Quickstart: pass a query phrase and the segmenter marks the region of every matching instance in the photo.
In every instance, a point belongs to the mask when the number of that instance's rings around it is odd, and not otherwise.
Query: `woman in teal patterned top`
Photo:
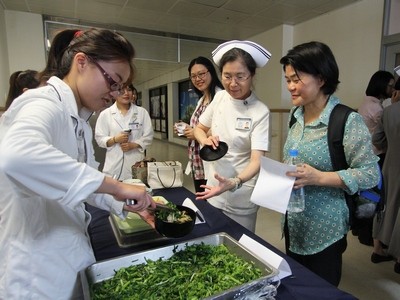
[[[329,117],[334,107],[340,102],[338,98],[332,95],[336,90],[339,83],[339,71],[333,54],[327,45],[317,42],[310,42],[293,47],[280,61],[283,66],[286,81],[293,105],[300,106],[294,113],[297,122],[289,129],[288,135],[284,148],[284,158],[288,157],[289,149],[298,149],[300,158],[304,164],[294,172],[287,172],[288,176],[296,177],[294,188],[304,187],[306,196],[305,203],[305,211],[298,213],[287,213],[284,226],[286,250],[287,254],[337,287],[341,279],[342,255],[347,246],[346,236],[349,229],[349,212],[345,200],[344,191],[353,194],[360,190],[367,189],[377,185],[379,180],[379,171],[377,165],[378,157],[374,155],[371,145],[371,136],[361,116],[357,112],[352,112],[347,119],[343,141],[344,150],[349,169],[333,172],[327,141],[327,130]]]

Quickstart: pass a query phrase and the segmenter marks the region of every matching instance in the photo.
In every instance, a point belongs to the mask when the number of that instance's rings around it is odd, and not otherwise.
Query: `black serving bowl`
[[[181,211],[185,211],[190,216],[192,220],[182,223],[173,223],[164,221],[157,217],[156,213],[155,220],[155,229],[162,235],[166,237],[173,238],[177,238],[182,237],[188,234],[193,230],[195,223],[196,219],[196,215],[195,211],[190,208],[180,205],[176,205],[177,209]]]
[[[217,160],[221,158],[226,154],[228,150],[228,146],[225,142],[221,141],[219,141],[219,146],[215,149],[213,149],[213,147],[209,145],[206,145],[200,149],[200,157],[202,160],[209,161],[213,161]]]

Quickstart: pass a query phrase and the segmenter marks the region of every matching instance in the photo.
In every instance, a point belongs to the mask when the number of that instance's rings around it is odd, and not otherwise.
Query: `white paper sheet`
[[[192,162],[188,161],[185,171],[185,174],[189,176],[190,175],[192,170],[191,169],[191,163]]]
[[[198,224],[205,223],[205,219],[202,213],[201,212],[193,202],[191,199],[187,198],[186,198],[183,203],[182,205],[189,208],[193,209],[196,213],[196,220],[195,224]]]
[[[295,178],[287,176],[286,172],[295,170],[297,166],[291,166],[271,159],[266,157],[261,157],[261,163],[259,176],[254,189],[250,200],[254,203],[266,208],[274,210],[283,214],[286,212],[290,196]]]
[[[251,251],[255,254],[261,259],[270,265],[279,270],[279,274],[278,275],[279,279],[282,279],[293,274],[290,267],[286,260],[266,247],[262,245],[253,239],[248,236],[244,234],[241,237],[238,242]]]

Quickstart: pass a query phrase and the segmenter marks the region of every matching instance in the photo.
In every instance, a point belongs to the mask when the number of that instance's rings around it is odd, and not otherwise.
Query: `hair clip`
[[[74,38],[77,38],[81,36],[84,32],[83,30],[78,30],[80,31],[76,31],[74,35]]]

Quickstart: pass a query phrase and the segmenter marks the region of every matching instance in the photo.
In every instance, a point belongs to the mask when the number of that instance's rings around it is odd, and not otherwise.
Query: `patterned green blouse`
[[[320,186],[305,186],[305,210],[300,213],[288,213],[288,225],[290,240],[290,251],[302,255],[310,255],[320,252],[342,238],[349,231],[349,214],[343,190],[339,188]],[[350,114],[346,122],[343,142],[347,162],[350,167],[346,170],[342,170],[337,172],[347,187],[346,192],[353,194],[360,190],[367,189],[377,185],[379,180],[379,170],[377,166],[378,157],[373,153],[370,133],[361,116],[355,112]],[[333,171],[327,141],[327,128],[330,115],[334,106],[339,103],[339,99],[331,95],[326,106],[318,119],[304,126],[303,106],[296,110],[294,115],[297,121],[289,130],[287,139],[284,148],[284,160],[288,158],[289,149],[298,149],[300,159],[305,163],[321,171]]]

